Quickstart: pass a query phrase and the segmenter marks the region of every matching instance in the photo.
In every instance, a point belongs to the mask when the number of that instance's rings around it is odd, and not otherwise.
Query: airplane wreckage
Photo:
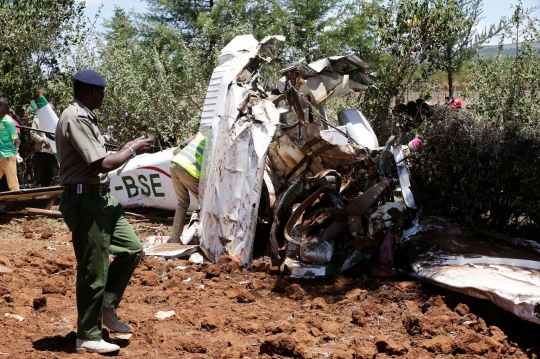
[[[264,66],[274,58],[273,47],[285,38],[278,36],[265,37],[260,43],[251,34],[235,37],[222,51],[207,90],[199,131],[208,139],[203,159],[199,191],[201,204],[191,197],[190,211],[194,211],[200,206],[199,223],[197,230],[201,249],[210,261],[216,262],[221,255],[228,255],[245,267],[251,264],[258,226],[268,241],[267,252],[283,272],[298,278],[320,278],[342,273],[354,275],[369,267],[384,270],[392,268],[394,247],[399,246],[412,268],[412,274],[421,280],[482,299],[486,299],[526,320],[540,324],[540,245],[532,241],[518,240],[494,243],[488,239],[478,240],[446,220],[431,217],[421,218],[410,187],[407,165],[408,146],[392,136],[382,147],[367,119],[356,109],[345,110],[338,114],[339,126],[332,126],[327,120],[324,108],[325,101],[350,93],[358,93],[375,84],[368,74],[369,65],[355,55],[331,57],[311,63],[301,60],[282,70],[282,79],[268,92],[262,87]],[[111,191],[124,207],[143,206],[174,210],[176,202],[169,171],[173,148],[156,153],[141,155],[132,160],[121,170],[109,173]],[[19,193],[11,191],[0,199],[15,198]],[[41,190],[58,195],[59,187]],[[35,190],[27,190],[27,195],[35,195]]]

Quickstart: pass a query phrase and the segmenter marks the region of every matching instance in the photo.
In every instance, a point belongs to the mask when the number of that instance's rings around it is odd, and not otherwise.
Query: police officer
[[[180,152],[173,157],[170,168],[172,181],[178,203],[176,209],[171,238],[171,242],[179,244],[185,223],[185,219],[190,202],[189,192],[192,192],[194,196],[198,199],[198,191],[202,159],[206,142],[204,136],[199,132]]]
[[[117,332],[129,332],[130,328],[119,320],[115,313],[129,280],[139,261],[143,249],[139,239],[127,221],[124,210],[116,199],[109,194],[109,181],[107,173],[118,168],[131,158],[148,151],[152,140],[141,137],[128,143],[117,153],[108,155],[104,146],[104,139],[98,128],[98,120],[93,111],[101,107],[103,101],[106,82],[100,74],[91,70],[81,70],[73,76],[74,97],[67,109],[61,114],[55,134],[60,165],[60,182],[64,187],[59,208],[67,225],[72,233],[72,240],[77,262],[76,296],[78,313],[76,351],[81,352],[107,353],[119,350],[119,346],[105,342],[102,338],[102,324]],[[109,266],[109,254],[116,256]]]

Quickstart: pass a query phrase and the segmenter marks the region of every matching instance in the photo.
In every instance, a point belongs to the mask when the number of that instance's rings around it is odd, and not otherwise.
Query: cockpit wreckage
[[[236,38],[223,51],[224,60],[214,72],[207,97],[200,130],[207,138],[201,178],[201,247],[210,260],[215,261],[225,253],[244,265],[249,265],[252,257],[256,226],[259,220],[271,222],[269,245],[273,260],[297,277],[320,277],[339,273],[368,258],[363,252],[379,247],[387,236],[392,243],[405,214],[405,206],[393,199],[394,182],[380,173],[389,171],[393,155],[389,145],[381,148],[368,122],[359,111],[350,110],[340,113],[341,127],[330,126],[324,112],[324,101],[348,93],[358,93],[374,83],[366,73],[370,66],[355,56],[332,57],[309,64],[302,60],[283,70],[283,77],[269,94],[260,85],[261,65],[271,60],[268,44],[281,40],[277,37],[262,40],[262,46],[250,36]],[[380,204],[381,198],[386,204],[370,214],[368,222],[362,215],[375,203]],[[224,74],[234,73],[234,78],[223,86]],[[315,122],[326,124],[326,130]],[[224,99],[222,106],[216,102]],[[290,116],[295,120],[288,123]]]

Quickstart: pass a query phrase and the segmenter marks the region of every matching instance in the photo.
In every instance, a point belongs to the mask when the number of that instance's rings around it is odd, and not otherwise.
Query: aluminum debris
[[[237,83],[233,80],[251,63],[250,71],[253,75],[263,62],[253,63],[262,44],[250,42],[245,52],[236,52],[220,65],[225,72],[220,76],[220,91],[226,101],[220,104],[216,103],[207,105],[215,109],[220,105],[221,112],[217,111],[215,118],[205,117],[204,111],[200,131],[210,139],[205,150],[199,190],[202,194],[201,213],[201,223],[205,223],[200,229],[201,248],[208,258],[214,262],[221,256],[227,254],[233,257],[242,265],[251,265],[253,244],[259,203],[262,189],[266,155],[269,145],[279,120],[279,114],[274,104],[265,98],[264,94],[252,88],[252,76],[242,77],[247,83]],[[264,51],[268,51],[267,43],[264,43]],[[230,51],[229,44],[224,50]],[[215,72],[220,70],[219,66]]]
[[[540,324],[540,254],[530,251],[527,247],[509,246],[499,241],[495,246],[491,238],[473,239],[456,225],[447,220],[434,217],[428,217],[416,222],[414,226],[403,234],[400,244],[418,278],[424,281],[478,298],[487,300],[525,320]]]
[[[144,249],[144,253],[149,256],[157,256],[162,257],[177,258],[186,257],[192,254],[198,250],[200,246],[194,245],[184,245],[177,243],[163,243],[161,244],[155,245]]]

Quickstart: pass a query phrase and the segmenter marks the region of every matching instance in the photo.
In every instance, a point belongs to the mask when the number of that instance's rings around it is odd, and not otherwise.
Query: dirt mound
[[[355,358],[467,358],[534,358],[540,354],[538,335],[540,328],[501,310],[490,303],[417,282],[382,282],[365,276],[355,280],[342,276],[316,281],[302,281],[288,277],[279,277],[267,258],[254,261],[252,269],[245,269],[229,258],[223,257],[215,264],[196,265],[183,260],[166,260],[144,256],[134,275],[118,311],[119,316],[133,328],[134,334],[129,343],[118,341],[114,332],[105,332],[103,336],[124,346],[119,356],[134,358],[160,357],[183,358]],[[23,234],[5,225],[0,230],[2,241],[0,265],[12,267],[13,273],[0,275],[0,352],[15,358],[36,358],[95,357],[74,354],[76,322],[75,281],[75,261],[69,238],[55,232],[55,242],[24,238]],[[156,318],[156,312],[174,310],[175,314],[165,319]],[[26,227],[40,227],[27,222]]]

